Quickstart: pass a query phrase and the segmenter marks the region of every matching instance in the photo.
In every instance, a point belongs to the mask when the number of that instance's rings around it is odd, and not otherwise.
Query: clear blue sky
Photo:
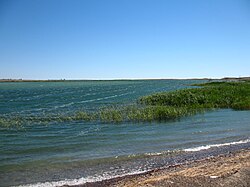
[[[0,78],[47,79],[88,79],[137,78],[178,78],[203,77],[250,76],[250,0],[244,0],[0,0]]]

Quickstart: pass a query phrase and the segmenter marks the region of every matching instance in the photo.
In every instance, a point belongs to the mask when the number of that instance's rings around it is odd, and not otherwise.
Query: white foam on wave
[[[180,150],[165,150],[167,151],[158,152],[154,152],[146,153],[143,155],[150,156],[158,156],[167,154],[172,153],[176,153],[182,151]]]
[[[92,102],[97,101],[109,99],[117,97],[119,97],[134,93],[134,91],[132,92],[130,92],[117,95],[113,95],[105,97],[92,99],[88,100],[81,101],[77,102],[72,102],[65,104],[57,106],[55,106],[47,111],[50,111],[58,108],[62,108],[70,106],[75,104],[79,104]],[[91,94],[94,95],[96,94]]]
[[[66,185],[79,185],[84,184],[88,182],[97,182],[114,178],[127,176],[130,175],[134,175],[144,173],[149,171],[150,170],[145,170],[143,171],[134,171],[121,175],[110,175],[96,176],[84,178],[74,179],[67,179],[59,181],[47,182],[41,183],[41,182],[33,184],[29,184],[16,186],[14,187],[56,187]]]
[[[79,102],[76,103],[86,103],[96,101],[104,100],[113,98],[118,97],[124,96],[130,94],[134,93],[134,90],[133,92],[129,92],[117,95],[113,95],[105,97],[88,100],[86,100]]]
[[[54,109],[67,107],[73,105],[74,103],[75,102],[72,102],[58,106],[55,106]]]
[[[163,154],[163,152],[156,152],[152,153],[145,153],[146,156],[158,156]]]
[[[111,175],[107,173],[99,176],[81,177],[83,178],[73,179],[67,179],[59,181],[45,182],[39,182],[34,184],[30,184],[15,186],[16,187],[55,187],[67,185],[79,185],[84,184],[90,182],[97,182],[114,178],[127,176],[130,175],[134,175],[144,173],[149,171],[151,170],[135,170],[130,172],[118,175]],[[247,140],[241,140],[236,142],[232,142],[217,144],[208,145],[191,148],[184,149],[181,151],[192,152],[190,151],[194,152],[204,150],[215,147],[227,146],[232,145],[242,144],[246,143],[250,143],[250,139],[245,139]],[[163,151],[165,152],[145,153],[145,155],[150,156],[156,156],[161,155],[165,153],[174,152],[172,151]],[[131,156],[135,156],[137,155],[133,155]]]
[[[189,152],[191,152],[192,150],[192,152],[204,150],[215,147],[219,147],[224,146],[234,145],[248,143],[250,142],[250,139],[245,139],[247,140],[242,140],[235,142],[231,142],[219,144],[215,144],[202,146],[191,148],[184,149],[184,151]]]

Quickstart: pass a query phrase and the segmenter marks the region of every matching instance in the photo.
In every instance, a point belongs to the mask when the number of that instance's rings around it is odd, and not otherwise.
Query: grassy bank
[[[220,108],[230,108],[238,110],[250,110],[250,82],[214,82],[197,85],[193,85],[199,87],[168,92],[162,92],[139,98],[136,105],[121,107],[112,107],[102,108],[95,112],[79,111],[73,114],[69,115],[60,114],[51,116],[35,116],[23,117],[19,116],[11,117],[0,117],[0,126],[10,127],[11,126],[21,126],[22,124],[39,123],[48,123],[58,121],[98,121],[108,123],[132,122],[155,121],[160,121],[176,119],[185,116],[192,115],[205,110]]]

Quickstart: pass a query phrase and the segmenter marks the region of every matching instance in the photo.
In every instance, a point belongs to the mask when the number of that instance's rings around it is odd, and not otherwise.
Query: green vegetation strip
[[[212,82],[194,86],[201,86],[201,88],[197,88],[189,89],[179,90],[172,92],[167,92],[159,93],[147,96],[140,98],[139,102],[142,104],[154,106],[165,106],[182,107],[201,108],[205,109],[214,108],[229,108],[241,110],[250,110],[250,82]]]
[[[71,115],[67,115],[59,114],[51,116],[35,116],[23,117],[19,116],[15,117],[0,117],[0,127],[22,127],[22,126],[36,123],[37,124],[48,124],[56,122],[82,121],[98,121],[104,123],[109,123],[132,122],[138,122],[167,120],[174,119],[193,114],[197,112],[197,110],[189,109],[186,107],[157,106],[145,106],[133,105],[135,106],[117,107],[109,107],[101,109],[97,112],[93,112],[79,111]]]
[[[230,108],[238,110],[250,110],[250,82],[212,82],[193,86],[200,86],[197,88],[186,89],[169,92],[162,92],[139,98],[137,105],[121,107],[111,107],[103,108],[95,112],[79,111],[71,115],[66,115],[60,114],[52,116],[37,116],[23,117],[19,116],[13,117],[0,117],[0,126],[8,127],[19,126],[25,124],[42,123],[74,121],[98,121],[108,123],[118,123],[126,121],[131,122],[156,121],[160,121],[176,119],[181,117],[195,114],[206,110],[220,108]]]

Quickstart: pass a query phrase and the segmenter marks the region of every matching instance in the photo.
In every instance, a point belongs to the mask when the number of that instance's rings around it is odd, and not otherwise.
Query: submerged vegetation
[[[59,114],[51,116],[38,116],[20,117],[22,116],[14,117],[9,117],[5,116],[0,118],[0,127],[19,127],[23,125],[27,125],[37,123],[47,124],[55,122],[84,121],[99,121],[105,123],[118,123],[126,121],[127,122],[144,122],[169,120],[178,118],[196,113],[199,110],[189,109],[186,107],[157,106],[149,106],[131,105],[133,106],[117,107],[110,107],[99,109],[98,111],[94,112],[79,111],[74,114],[69,115],[63,114]]]
[[[196,113],[210,109],[223,108],[230,108],[238,110],[250,110],[250,82],[246,81],[247,82],[214,82],[196,85],[193,86],[199,86],[199,87],[180,90],[169,92],[162,92],[139,98],[137,104],[135,105],[120,107],[106,107],[94,112],[80,111],[70,115],[61,114],[50,116],[37,116],[23,117],[19,116],[13,117],[0,117],[0,126],[10,127],[11,126],[19,126],[24,124],[37,123],[48,123],[58,121],[98,121],[108,123],[117,123],[125,121],[132,122],[155,121],[159,121],[175,119],[185,116],[196,114]]]

